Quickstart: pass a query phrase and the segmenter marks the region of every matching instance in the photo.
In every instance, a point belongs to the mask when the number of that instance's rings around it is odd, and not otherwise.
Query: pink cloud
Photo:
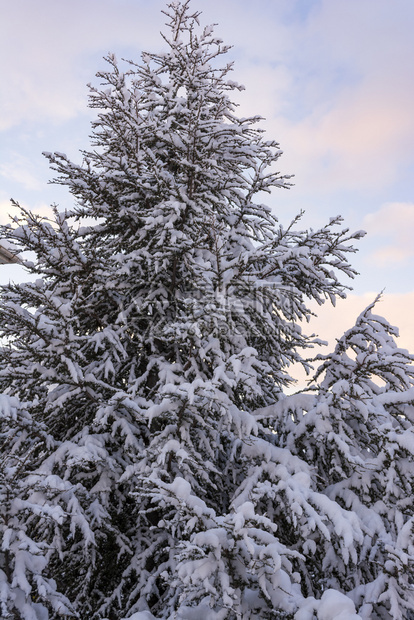
[[[391,262],[396,263],[404,261],[414,256],[414,246],[413,242],[414,234],[414,203],[401,203],[388,203],[382,206],[378,211],[366,215],[363,224],[369,235],[383,239],[383,245],[371,255],[370,260],[383,264]]]

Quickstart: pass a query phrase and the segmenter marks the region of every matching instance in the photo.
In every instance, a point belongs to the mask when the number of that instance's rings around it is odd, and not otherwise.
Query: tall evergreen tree
[[[23,210],[0,234],[22,250],[32,250],[37,258],[25,266],[38,279],[25,284],[3,286],[0,306],[2,421],[4,464],[0,491],[6,499],[1,510],[0,601],[4,617],[40,620],[65,616],[92,620],[135,618],[228,620],[262,618],[332,618],[339,601],[348,618],[356,617],[355,605],[365,619],[374,592],[382,593],[377,617],[395,619],[412,608],[411,580],[404,568],[411,565],[410,449],[412,377],[404,354],[363,358],[370,369],[353,371],[361,384],[348,380],[349,398],[338,393],[340,368],[335,357],[325,359],[317,393],[285,398],[283,389],[290,384],[289,365],[296,362],[308,365],[302,355],[315,341],[302,333],[301,322],[310,317],[309,300],[324,301],[346,296],[342,276],[356,275],[346,258],[360,234],[342,230],[339,216],[321,230],[298,231],[298,218],[284,229],[259,198],[274,188],[289,188],[289,179],[273,169],[282,152],[276,142],[266,140],[257,125],[260,118],[238,118],[230,94],[242,88],[229,79],[230,64],[219,67],[217,60],[229,50],[184,2],[169,4],[165,54],[143,53],[141,65],[131,62],[123,73],[114,56],[108,56],[109,70],[98,74],[102,87],[91,87],[91,107],[99,111],[92,129],[92,145],[79,166],[60,153],[46,154],[57,175],[55,181],[68,187],[76,203],[71,211],[56,214],[53,222]],[[379,392],[364,380],[374,367],[382,368],[388,384]],[[363,389],[369,389],[371,407],[359,427]],[[378,469],[367,478],[354,473],[369,459]],[[363,442],[364,431],[373,439],[362,457],[353,441]],[[379,505],[380,484],[388,484],[389,496]],[[378,468],[381,460],[388,463],[388,483]],[[392,421],[383,429],[380,407]],[[386,559],[386,575],[373,565]],[[367,336],[355,336],[357,345],[372,337],[372,329]],[[378,515],[369,531],[368,514]]]

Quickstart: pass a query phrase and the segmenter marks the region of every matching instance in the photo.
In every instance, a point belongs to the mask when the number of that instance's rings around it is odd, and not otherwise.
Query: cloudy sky
[[[239,101],[241,115],[261,114],[269,137],[279,141],[285,155],[279,160],[281,172],[294,175],[295,188],[275,192],[268,200],[280,220],[286,225],[298,211],[305,208],[304,225],[316,228],[338,213],[352,230],[366,229],[368,235],[361,241],[353,262],[361,275],[352,283],[354,293],[334,310],[326,308],[313,326],[324,339],[338,336],[351,325],[359,312],[384,288],[384,297],[378,310],[401,329],[400,345],[414,350],[414,323],[411,317],[414,304],[414,84],[413,73],[414,47],[414,0],[254,0],[193,0],[193,8],[203,10],[203,23],[217,23],[217,33],[233,47],[228,57],[234,61],[234,79],[247,86]],[[88,147],[89,124],[93,114],[87,107],[87,82],[96,82],[95,73],[106,66],[102,58],[110,50],[119,57],[138,59],[141,51],[159,51],[163,45],[160,35],[165,19],[161,12],[166,2],[159,0],[1,0],[0,61],[2,84],[0,91],[0,221],[7,221],[10,197],[45,215],[51,203],[69,207],[71,199],[63,189],[47,183],[51,175],[41,151],[61,151],[80,162],[79,149]],[[2,266],[0,280],[25,278],[19,267]]]

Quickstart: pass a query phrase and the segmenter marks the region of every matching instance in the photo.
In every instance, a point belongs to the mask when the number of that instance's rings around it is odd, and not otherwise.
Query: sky
[[[385,291],[376,311],[400,328],[399,345],[414,351],[414,278],[414,73],[413,0],[257,0],[192,0],[193,9],[202,10],[202,24],[217,23],[216,32],[231,48],[227,59],[234,62],[233,79],[247,87],[238,98],[240,116],[261,114],[268,139],[277,139],[284,153],[279,161],[282,174],[295,174],[291,190],[277,190],[266,201],[284,226],[301,210],[305,210],[302,226],[318,228],[340,213],[347,228],[367,231],[351,261],[361,275],[348,283],[354,291],[334,309],[326,304],[308,329],[331,342],[353,324],[357,316],[381,291]],[[92,112],[87,106],[88,83],[98,84],[95,73],[105,68],[104,56],[111,51],[119,58],[139,60],[141,51],[161,51],[164,45],[159,32],[165,29],[164,0],[131,0],[0,0],[0,69],[3,82],[0,91],[0,222],[5,224],[11,211],[10,198],[46,216],[55,202],[63,209],[71,205],[71,198],[64,188],[47,183],[53,176],[41,151],[61,151],[80,163],[79,149],[88,148]],[[20,266],[0,266],[0,281],[28,279]]]

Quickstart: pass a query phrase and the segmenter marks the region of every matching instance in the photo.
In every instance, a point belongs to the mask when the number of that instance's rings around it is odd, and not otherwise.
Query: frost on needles
[[[91,107],[96,110],[90,150],[83,151],[80,165],[60,153],[46,154],[56,175],[55,182],[67,186],[73,197],[73,209],[48,221],[22,208],[0,235],[36,259],[24,262],[32,280],[2,287],[0,313],[1,346],[0,385],[0,616],[5,619],[155,620],[354,619],[404,620],[414,617],[413,563],[414,391],[413,357],[395,345],[396,331],[369,306],[329,355],[323,356],[307,391],[287,396],[290,364],[301,363],[311,371],[307,356],[316,338],[305,336],[301,327],[310,316],[309,301],[332,302],[346,294],[345,277],[357,274],[347,260],[360,233],[350,234],[336,217],[320,230],[300,230],[299,218],[284,228],[262,201],[265,192],[289,187],[289,177],[276,172],[280,145],[266,139],[258,124],[261,118],[238,118],[231,95],[242,88],[229,78],[232,65],[221,62],[228,49],[209,27],[203,28],[188,1],[167,6],[166,53],[143,53],[141,63],[128,62],[122,71],[113,55],[108,57],[109,71],[99,73],[100,87],[91,87]]]

